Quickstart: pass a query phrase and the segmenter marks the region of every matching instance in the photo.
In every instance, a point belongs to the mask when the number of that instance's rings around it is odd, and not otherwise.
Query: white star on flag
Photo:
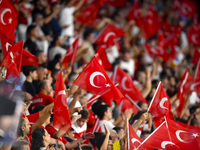
[[[12,18],[9,19],[9,24],[13,23],[12,22]]]
[[[196,138],[198,135],[199,137],[198,133],[193,133],[192,137],[193,136]]]
[[[104,85],[106,85],[106,87],[110,87],[110,84],[109,83]]]
[[[54,111],[57,111],[59,113],[62,111],[60,107],[56,107],[58,108]]]

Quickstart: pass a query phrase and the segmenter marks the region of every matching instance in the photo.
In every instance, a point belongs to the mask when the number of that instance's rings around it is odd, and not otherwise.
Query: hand
[[[104,127],[106,135],[110,135],[110,132],[104,123]]]
[[[66,93],[66,97],[69,97],[69,93],[70,89],[66,89],[65,92]]]
[[[128,119],[130,119],[133,112],[133,110],[132,109],[129,109],[125,110],[125,117]]]
[[[82,115],[80,114],[81,115],[73,116],[72,115],[71,123],[74,124],[77,120],[81,118]]]
[[[93,133],[89,132],[87,133],[83,133],[82,138],[85,139],[93,139],[95,137]]]
[[[140,118],[143,122],[144,124],[145,122],[146,121],[147,121],[149,117],[149,115],[146,111],[146,113],[143,113]]]

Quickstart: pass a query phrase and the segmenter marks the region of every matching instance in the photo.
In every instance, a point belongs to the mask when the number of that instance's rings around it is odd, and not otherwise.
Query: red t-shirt
[[[49,125],[47,126],[46,127],[47,132],[50,134],[51,138],[52,136],[56,131],[57,130],[53,127]],[[56,140],[62,141],[65,145],[68,141],[62,136],[58,139]]]
[[[32,124],[36,122],[39,118],[39,112],[25,116],[27,117],[29,121],[31,126],[32,126]]]
[[[45,105],[46,106],[53,102],[54,102],[54,100],[51,96],[40,93],[39,93],[33,97],[31,101],[32,101],[32,103],[29,108],[29,112],[32,113],[32,111],[34,108],[36,106],[40,104],[41,105]]]

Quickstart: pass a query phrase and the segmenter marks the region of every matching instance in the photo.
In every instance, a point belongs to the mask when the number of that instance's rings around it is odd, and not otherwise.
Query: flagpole
[[[116,75],[117,71],[117,67],[119,66],[115,66],[115,68],[113,76],[113,83],[115,84]]]
[[[94,101],[102,95],[98,95],[95,97],[94,98],[83,105],[81,106],[83,107],[87,105],[89,103],[93,101]]]
[[[128,94],[125,94],[125,95],[136,107],[140,110],[142,109],[130,98]]]
[[[199,58],[198,63],[196,68],[198,68],[196,70],[194,80],[196,78],[198,69],[200,64],[200,60]]]
[[[165,121],[157,128],[144,140],[137,148],[137,149],[142,145],[144,144],[142,143],[145,143],[157,130],[167,121]]]
[[[147,112],[149,112],[149,110],[154,100],[155,96],[156,95],[161,83],[161,81],[160,81],[158,86],[153,97],[151,102],[148,108]]]
[[[127,129],[128,141],[128,150],[130,150],[130,144],[129,133],[129,129],[128,118],[127,121]]]

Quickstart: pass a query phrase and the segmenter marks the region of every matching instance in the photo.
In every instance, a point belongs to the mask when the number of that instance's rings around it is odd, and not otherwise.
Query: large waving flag
[[[37,57],[34,55],[23,49],[22,62],[22,66],[36,65],[40,65],[41,64],[37,62]],[[15,45],[4,33],[0,32],[0,36],[2,48],[3,53],[4,57],[5,57],[5,56],[10,49]]]
[[[200,58],[200,52],[198,48],[195,48],[195,49],[192,59],[191,63],[196,66],[197,66],[198,62]],[[199,40],[199,42],[200,42],[200,41]]]
[[[199,58],[198,64],[196,68],[196,71],[193,84],[192,84],[190,89],[193,91],[196,91],[199,95],[200,91],[200,60]]]
[[[180,86],[179,86],[177,94],[177,98],[179,99],[180,103],[179,107],[175,110],[177,110],[177,114],[180,118],[180,116],[182,112],[183,107],[185,103],[185,99],[186,91],[185,93],[186,89],[185,86],[187,82],[189,74],[189,73],[188,69],[190,68],[187,68],[181,80]]]
[[[126,32],[121,29],[111,24],[108,24],[100,33],[94,40],[93,43],[98,44],[96,45],[101,45],[106,44],[106,43],[122,36],[125,34],[125,33]]]
[[[78,37],[74,42],[68,49],[62,62],[62,65],[66,68],[69,62],[72,64],[74,63],[75,57],[78,49],[80,37]]]
[[[149,113],[150,111],[152,115],[153,116],[157,118],[160,118],[164,116],[168,116],[170,111],[171,111],[171,105],[168,97],[165,92],[161,82],[160,82],[153,97],[148,109]]]
[[[126,4],[127,0],[105,0],[105,3],[109,4],[116,7],[122,7]]]
[[[79,87],[88,91],[92,93],[97,94],[101,93],[101,92],[109,90],[109,91],[105,93],[102,97],[103,99],[107,99],[111,100],[111,99],[115,100],[118,105],[120,104],[123,97],[123,96],[121,93],[112,82],[106,73],[104,69],[99,63],[95,56],[93,58],[84,69],[74,82],[75,85],[79,86]]]
[[[69,132],[71,128],[71,121],[68,107],[66,94],[65,91],[64,83],[62,73],[62,71],[61,70],[57,78],[55,88],[55,94],[54,111],[53,126],[59,129],[63,130],[67,132]]]
[[[120,84],[118,85],[119,89],[122,93],[128,100],[132,99],[133,101],[138,102],[147,103],[146,99],[143,96],[134,84],[131,78],[118,66],[117,66],[114,71],[112,77],[111,75],[111,80],[112,80],[114,84]]]
[[[10,0],[0,0],[0,17],[1,15],[0,24],[0,31],[7,35],[13,42],[15,39],[15,34],[14,34],[17,24],[18,24],[17,17],[19,14],[19,13],[15,7],[12,1]]]

